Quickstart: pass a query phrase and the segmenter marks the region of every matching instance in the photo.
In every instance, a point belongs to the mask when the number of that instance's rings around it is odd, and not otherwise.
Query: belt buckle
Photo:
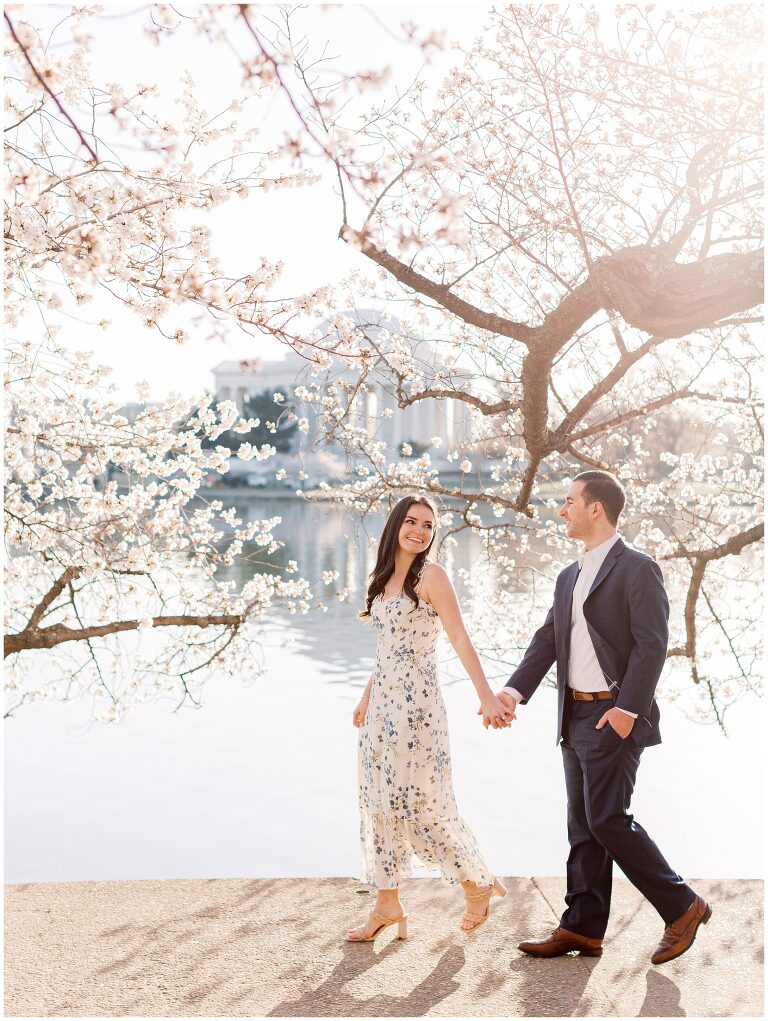
[[[576,689],[571,689],[573,701],[586,701],[591,702],[598,701],[607,697],[613,698],[612,693],[608,691],[604,692],[583,692]]]

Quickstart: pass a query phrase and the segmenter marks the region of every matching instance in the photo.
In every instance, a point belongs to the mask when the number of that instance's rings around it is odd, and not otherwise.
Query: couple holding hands
[[[485,727],[508,728],[549,670],[556,663],[558,696],[557,740],[562,752],[567,795],[568,855],[566,907],[559,924],[548,936],[519,943],[519,950],[537,957],[555,957],[575,950],[586,956],[600,957],[610,908],[613,861],[658,911],[666,928],[651,960],[658,965],[682,955],[693,944],[699,925],[708,922],[712,908],[678,876],[629,809],[642,750],[661,741],[655,690],[666,657],[669,607],[660,569],[652,558],[627,546],[616,532],[625,501],[624,489],[611,473],[592,469],[575,477],[560,511],[568,536],[584,545],[577,561],[563,570],[556,580],[553,605],[505,687],[494,696],[464,625],[456,594],[444,569],[427,559],[437,528],[437,509],[429,498],[412,495],[397,502],[384,527],[362,617],[378,630],[377,663],[352,720],[359,729],[359,784],[364,878],[378,893],[367,921],[346,933],[349,941],[370,942],[389,925],[397,925],[400,938],[407,937],[408,918],[398,896],[401,879],[409,875],[414,854],[425,864],[439,868],[447,882],[462,885],[467,906],[460,928],[468,932],[487,920],[492,895],[504,896],[506,889],[490,871],[474,836],[459,814],[453,790],[446,714],[437,676],[436,645],[443,628],[475,687]]]

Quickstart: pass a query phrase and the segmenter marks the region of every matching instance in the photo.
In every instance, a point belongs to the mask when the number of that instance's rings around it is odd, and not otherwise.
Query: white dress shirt
[[[573,592],[572,603],[569,663],[567,684],[572,689],[591,693],[608,691],[615,687],[615,679],[609,684],[602,671],[597,658],[583,611],[583,604],[607,555],[620,537],[616,534],[589,551],[582,551],[578,559],[580,569]],[[519,704],[522,697],[515,688],[507,688]],[[638,715],[621,710],[634,718]]]

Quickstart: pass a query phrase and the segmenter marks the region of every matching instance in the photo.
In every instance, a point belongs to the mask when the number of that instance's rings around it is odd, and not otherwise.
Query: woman
[[[397,923],[400,938],[407,937],[407,917],[399,898],[400,879],[408,875],[414,852],[425,863],[440,868],[448,883],[462,884],[467,905],[460,929],[470,931],[487,919],[491,894],[505,895],[504,887],[490,872],[471,832],[459,815],[452,786],[447,720],[438,682],[435,647],[443,627],[480,696],[481,710],[496,728],[508,726],[514,715],[492,693],[473,645],[465,629],[455,591],[444,569],[427,559],[435,538],[438,510],[426,497],[409,496],[399,501],[390,514],[384,528],[362,618],[371,621],[378,631],[377,663],[353,716],[354,725],[361,729],[359,744],[359,771],[362,849],[366,882],[377,888],[377,900],[367,922],[347,932],[349,941],[372,941],[385,927]]]

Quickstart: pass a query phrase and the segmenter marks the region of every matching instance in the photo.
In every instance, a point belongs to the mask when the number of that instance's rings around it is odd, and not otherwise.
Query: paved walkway
[[[411,918],[411,937],[403,943],[388,935],[372,945],[349,945],[340,938],[345,928],[364,917],[371,897],[351,879],[321,879],[95,882],[6,886],[5,1016],[620,1016],[763,1016],[763,883],[743,880],[692,881],[698,891],[714,905],[714,915],[687,955],[656,969],[648,960],[662,930],[658,916],[626,881],[617,879],[605,952],[601,960],[568,956],[546,962],[527,958],[514,948],[521,938],[551,930],[561,909],[564,879],[506,879],[510,895],[493,903],[492,919],[469,936],[457,932],[460,909],[457,892],[436,880],[415,880],[405,885],[403,896]]]

